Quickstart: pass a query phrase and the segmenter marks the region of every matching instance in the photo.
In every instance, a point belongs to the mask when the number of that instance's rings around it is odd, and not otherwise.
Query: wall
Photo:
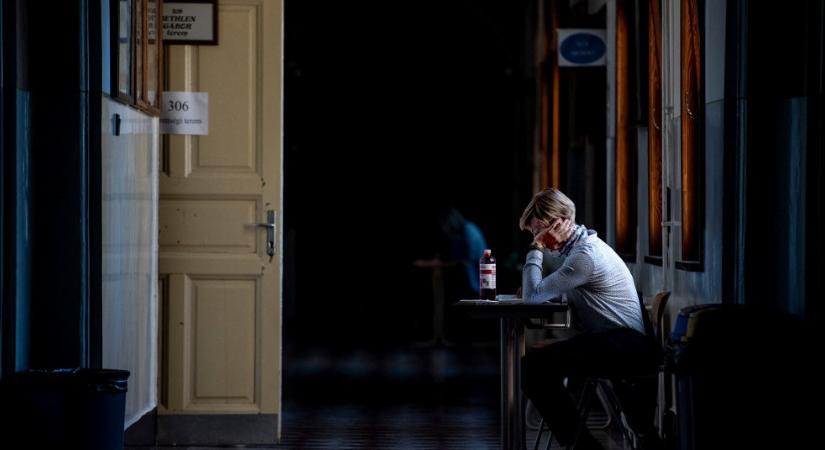
[[[127,401],[127,426],[154,406],[156,381],[157,271],[157,166],[158,122],[100,96],[101,74],[105,75],[109,63],[101,65],[97,53],[98,36],[94,30],[100,7],[109,4],[103,0],[99,3],[80,1],[54,2],[46,15],[25,1],[2,2],[3,110],[3,235],[2,374],[29,368],[94,367],[98,364],[96,327],[97,290],[102,288],[102,365],[131,371]],[[111,120],[113,112],[123,116],[123,134],[114,137]],[[97,230],[98,207],[102,210],[102,230]],[[98,258],[102,258],[102,282],[97,271]],[[107,55],[108,47],[104,45],[100,55]],[[56,40],[53,36],[76,37]],[[55,77],[55,68],[60,68],[60,76]]]
[[[705,1],[705,8],[703,44],[704,48],[705,104],[705,170],[704,267],[702,271],[694,272],[661,267],[643,262],[648,244],[647,229],[647,176],[639,176],[638,192],[639,210],[637,237],[637,261],[628,265],[640,290],[648,297],[665,288],[673,293],[668,307],[671,317],[683,307],[694,304],[722,302],[723,246],[723,219],[724,129],[725,27],[726,7],[725,2]],[[675,101],[672,105],[674,113],[670,121],[671,137],[663,136],[663,152],[667,152],[672,158],[668,168],[662,168],[671,172],[672,179],[674,219],[680,217],[678,200],[681,195],[679,173],[679,147],[680,107]],[[679,92],[678,79],[678,63],[679,23],[678,13],[671,16],[674,20],[663,19],[662,26],[663,40],[671,39],[671,45],[663,44],[664,51],[671,49],[670,55],[665,55],[663,60],[666,65],[669,57],[672,62],[670,76],[663,73],[663,99],[666,103],[669,91],[673,95]],[[639,163],[639,174],[647,174],[647,130],[643,129],[638,133]],[[671,248],[678,249],[681,244],[678,234],[679,228],[675,227],[670,235]],[[669,1],[669,6],[678,10],[679,0]]]
[[[31,260],[31,237],[28,229],[29,197],[31,186],[28,149],[30,141],[28,115],[30,96],[28,92],[6,85],[3,88],[3,151],[1,156],[3,160],[3,208],[0,212],[3,220],[3,273],[2,336],[2,364],[0,374],[4,376],[11,373],[28,368],[31,348],[30,329],[30,303],[26,300],[30,298]]]
[[[101,138],[102,150],[102,355],[103,367],[129,370],[131,374],[128,383],[125,426],[128,427],[156,405],[158,296],[157,289],[157,246],[158,152],[159,139],[158,120],[105,97],[102,102]],[[119,137],[113,134],[114,114],[121,116],[121,129]]]
[[[705,104],[705,181],[704,271],[700,272],[689,272],[678,270],[673,274],[671,314],[684,306],[702,303],[722,303],[722,221],[724,133],[724,84],[725,62],[724,47],[726,2],[705,1],[705,27],[702,44],[704,48]],[[677,245],[677,241],[672,241],[672,245]],[[672,30],[673,34],[679,30]]]
[[[89,101],[95,95],[87,88],[91,78],[85,69],[93,65],[81,48],[90,39],[86,22],[90,12],[84,2],[67,1],[55,3],[45,15],[25,1],[2,2],[2,12],[3,146],[3,227],[2,370],[4,374],[31,368],[63,368],[89,365],[90,347],[88,315],[93,295],[89,289],[95,275],[90,270],[90,217],[93,209],[87,198],[89,186],[95,182],[89,171],[92,149],[88,127]],[[54,67],[61,67],[60,76],[54,77]],[[52,36],[72,36],[76,39],[56,39]],[[41,33],[47,28],[52,34]]]

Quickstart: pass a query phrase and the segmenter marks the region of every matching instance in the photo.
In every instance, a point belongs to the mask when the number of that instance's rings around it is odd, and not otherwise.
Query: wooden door
[[[164,139],[159,208],[159,271],[161,278],[161,393],[159,415],[212,415],[204,434],[222,427],[217,417],[229,415],[249,415],[252,422],[263,423],[279,434],[281,379],[281,264],[280,242],[281,178],[281,118],[282,4],[274,0],[219,0],[218,46],[169,45],[166,49],[168,56],[166,90],[209,93],[209,133],[203,136],[168,136]],[[257,226],[274,216],[275,228],[273,247],[270,251],[266,227]],[[222,440],[248,440],[243,436],[230,436],[242,416],[226,419],[235,424],[218,438]]]

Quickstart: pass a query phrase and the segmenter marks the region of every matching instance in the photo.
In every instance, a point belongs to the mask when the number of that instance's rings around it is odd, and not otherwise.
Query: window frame
[[[680,122],[681,132],[680,141],[681,211],[681,255],[675,263],[677,269],[689,271],[704,271],[704,224],[705,218],[704,203],[704,173],[705,153],[704,130],[705,108],[705,79],[704,75],[705,55],[703,43],[704,31],[704,2],[700,0],[680,0],[681,13],[680,24],[680,107],[681,111]]]
[[[110,0],[111,46],[111,97],[118,101],[155,117],[160,116],[160,109],[162,86],[163,45],[162,32],[162,0]],[[155,42],[150,45],[156,48],[154,55],[155,63],[150,65],[148,48],[150,44],[148,29],[149,14],[148,7],[150,3],[156,3],[155,32]],[[128,68],[121,64],[122,51],[121,36],[123,29],[121,25],[128,27],[128,43],[126,47],[129,54],[123,61],[128,61]],[[148,98],[147,80],[151,78],[154,82],[156,92],[154,103]],[[124,72],[129,75],[128,92],[121,89],[121,76]],[[125,10],[131,14],[127,22],[121,24],[122,3],[127,3]],[[148,72],[149,67],[154,67],[153,73]]]
[[[136,88],[137,98],[136,104],[138,108],[154,116],[160,116],[161,78],[161,72],[163,57],[162,22],[162,16],[163,0],[137,0],[143,3],[142,12],[141,42],[136,47],[140,50],[135,52],[143,59],[140,65],[140,82]],[[152,2],[156,5],[154,43],[151,42],[151,35],[149,31],[150,15],[149,6]],[[155,92],[154,104],[149,97],[149,79],[154,80]],[[150,46],[155,47],[155,60],[153,73],[149,72],[152,67],[150,63]]]
[[[662,55],[662,21],[660,0],[649,0],[648,5],[648,112],[647,116],[648,130],[648,245],[644,262],[661,266],[663,258],[663,234],[662,230],[663,212],[663,174],[662,169],[663,147],[663,100],[661,63]]]
[[[638,155],[639,151],[635,128],[639,126],[644,112],[633,108],[636,99],[641,93],[639,89],[642,82],[639,78],[640,54],[639,31],[636,27],[638,20],[640,2],[631,0],[617,0],[616,6],[615,107],[615,245],[617,253],[627,262],[636,262],[638,241],[637,231],[638,217]]]
[[[111,46],[110,44],[111,62],[111,81],[110,94],[112,98],[128,105],[133,104],[134,94],[134,76],[133,63],[134,47],[133,24],[134,4],[136,0],[110,0]],[[128,33],[126,45],[126,50],[128,54],[125,59],[126,64],[129,64],[127,68],[121,64],[121,58],[123,51],[121,47],[121,36],[123,29],[122,25],[127,27]],[[124,69],[129,77],[128,85],[125,92],[121,87],[121,74]],[[121,24],[121,20],[123,11],[121,8],[123,3],[129,3],[124,11],[128,11],[129,17],[125,24]]]

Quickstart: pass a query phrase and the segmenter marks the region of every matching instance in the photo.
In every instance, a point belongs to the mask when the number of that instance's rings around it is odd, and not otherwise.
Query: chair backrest
[[[654,328],[649,315],[645,304],[643,298],[641,291],[637,291],[638,297],[641,313],[645,335],[652,339],[656,338]]]
[[[664,348],[667,332],[665,329],[664,317],[667,310],[667,306],[671,291],[663,291],[658,293],[657,293],[654,299],[651,310],[652,316],[652,323],[657,343]]]

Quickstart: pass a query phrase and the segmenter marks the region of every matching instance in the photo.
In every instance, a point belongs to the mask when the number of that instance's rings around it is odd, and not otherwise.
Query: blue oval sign
[[[562,57],[574,64],[591,64],[597,61],[605,55],[606,49],[605,43],[598,36],[588,33],[576,33],[570,35],[561,42],[560,50]]]

